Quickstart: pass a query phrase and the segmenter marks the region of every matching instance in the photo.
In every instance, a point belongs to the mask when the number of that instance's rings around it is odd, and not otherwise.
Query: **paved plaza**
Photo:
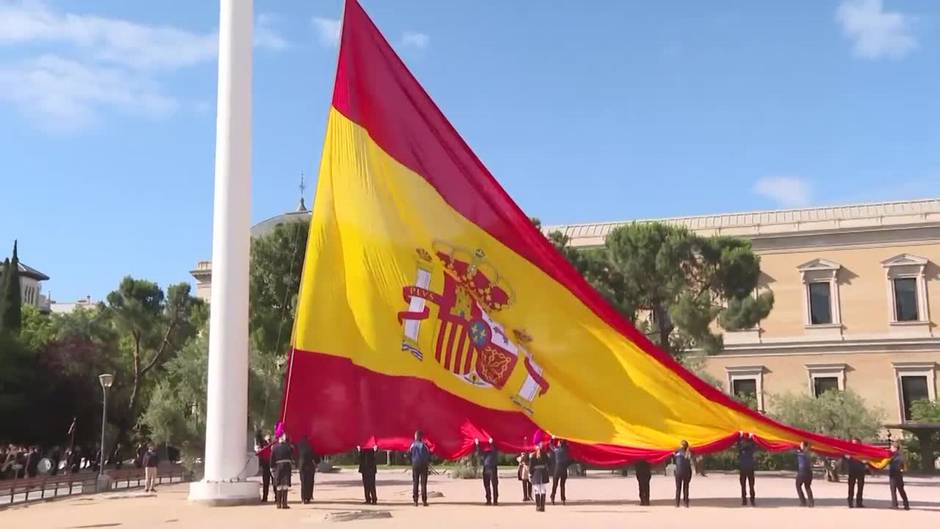
[[[410,474],[404,470],[381,470],[378,483],[379,506],[362,505],[361,481],[356,471],[345,469],[337,474],[318,475],[314,504],[300,505],[298,487],[293,488],[290,511],[276,510],[273,504],[222,508],[211,508],[187,503],[187,484],[163,485],[156,494],[133,492],[81,496],[0,510],[0,527],[16,529],[164,528],[168,529],[253,528],[275,529],[323,526],[384,528],[417,527],[454,529],[507,528],[519,529],[534,524],[546,529],[605,527],[710,528],[750,527],[791,529],[841,526],[891,528],[935,527],[940,519],[940,478],[909,478],[907,488],[912,508],[910,512],[889,510],[889,492],[886,477],[874,476],[866,487],[866,509],[849,510],[845,503],[846,484],[816,480],[813,486],[817,499],[815,509],[797,507],[792,477],[782,474],[761,474],[757,480],[758,507],[742,507],[738,498],[739,487],[736,475],[716,473],[692,479],[692,507],[676,509],[672,503],[673,479],[659,474],[652,479],[652,507],[640,507],[636,501],[636,478],[615,476],[608,472],[594,471],[585,478],[571,478],[568,483],[568,506],[548,505],[546,513],[536,513],[533,504],[521,504],[521,487],[510,469],[501,474],[501,505],[495,508],[482,505],[482,484],[478,481],[432,476],[428,484],[433,496],[429,507],[412,507]]]

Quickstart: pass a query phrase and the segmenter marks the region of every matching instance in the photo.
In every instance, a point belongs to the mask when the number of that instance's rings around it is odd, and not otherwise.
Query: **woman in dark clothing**
[[[686,440],[682,440],[679,449],[674,455],[675,467],[675,481],[676,485],[675,502],[676,507],[680,507],[680,495],[685,507],[689,507],[689,487],[692,476],[692,459],[693,455]]]
[[[282,434],[277,443],[272,450],[272,463],[275,470],[275,498],[278,509],[288,509],[287,498],[288,493],[291,486],[292,460],[292,447],[288,444],[286,434]]]
[[[529,459],[530,473],[536,505],[537,511],[545,511],[546,497],[546,485],[550,479],[550,460],[547,454],[544,452],[541,444],[536,444],[535,451]]]

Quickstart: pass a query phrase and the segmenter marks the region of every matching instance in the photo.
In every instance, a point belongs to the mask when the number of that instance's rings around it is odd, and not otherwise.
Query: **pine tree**
[[[0,332],[18,334],[22,323],[20,279],[19,274],[19,262],[17,252],[17,241],[14,242],[12,259],[4,260],[4,271],[0,287]]]

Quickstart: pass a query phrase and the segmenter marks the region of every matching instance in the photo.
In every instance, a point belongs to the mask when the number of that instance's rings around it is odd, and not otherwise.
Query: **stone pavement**
[[[14,529],[73,529],[114,528],[212,529],[333,527],[342,528],[385,528],[418,527],[456,529],[506,528],[521,529],[536,523],[540,529],[558,529],[624,526],[695,529],[745,527],[796,529],[833,526],[911,528],[937,527],[940,520],[940,478],[908,478],[907,490],[913,506],[910,512],[890,510],[886,476],[874,476],[866,487],[866,509],[849,510],[845,504],[846,483],[832,484],[818,478],[813,485],[817,500],[815,509],[798,507],[792,477],[774,473],[759,474],[757,479],[758,507],[741,507],[737,475],[715,473],[692,479],[692,507],[676,509],[672,503],[673,479],[660,475],[652,477],[652,507],[638,506],[635,479],[598,471],[568,481],[568,506],[548,505],[546,513],[537,513],[532,504],[521,504],[521,488],[512,471],[501,472],[501,506],[493,507],[481,506],[482,484],[476,480],[458,480],[432,475],[428,489],[435,493],[428,508],[411,505],[411,475],[405,470],[381,470],[378,480],[379,506],[362,506],[361,481],[353,469],[330,475],[318,474],[314,504],[302,505],[298,501],[299,487],[292,489],[291,510],[278,510],[271,504],[216,509],[187,503],[187,484],[160,487],[156,495],[137,492],[82,496],[0,510],[0,527]]]

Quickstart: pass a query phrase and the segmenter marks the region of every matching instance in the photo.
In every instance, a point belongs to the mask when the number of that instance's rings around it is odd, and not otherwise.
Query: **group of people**
[[[755,479],[755,454],[757,447],[752,434],[742,433],[737,443],[739,474],[742,505],[756,506]],[[795,483],[800,506],[813,507],[815,503],[812,490],[813,472],[813,456],[810,444],[804,440],[795,452],[797,467]],[[675,505],[689,507],[689,488],[692,476],[692,463],[693,456],[687,442],[683,440],[679,448],[673,455],[675,482]],[[848,456],[843,457],[848,473],[848,495],[847,499],[849,508],[864,508],[863,493],[866,475],[871,472],[871,468],[865,461]],[[899,509],[898,496],[900,496],[904,509],[909,511],[909,503],[904,487],[903,475],[905,467],[905,461],[898,442],[893,442],[890,447],[891,453],[888,470],[892,506]],[[636,465],[636,474],[639,484],[641,505],[649,505],[649,483],[651,476],[648,463],[642,462]],[[860,440],[856,438],[851,441],[856,444],[860,444]]]
[[[293,462],[296,458],[300,471],[302,503],[312,502],[316,466],[320,460],[306,439],[301,439],[295,447],[288,442],[286,434],[279,433],[275,439],[259,434],[255,443],[264,483],[262,502],[267,502],[269,486],[273,480],[277,508],[287,508],[287,492],[290,487]],[[517,479],[521,482],[523,502],[535,501],[536,511],[544,511],[548,498],[554,506],[559,490],[561,503],[566,504],[566,483],[571,462],[567,441],[552,438],[549,442],[537,443],[532,452],[523,452],[517,458]],[[431,460],[431,452],[421,431],[417,431],[407,453],[412,467],[413,504],[428,506],[427,484]],[[741,433],[736,445],[742,506],[756,506],[755,475],[755,455],[758,449],[752,434]],[[485,443],[475,440],[475,452],[480,462],[486,505],[499,505],[499,453],[493,438],[488,438]],[[690,507],[690,486],[693,475],[694,455],[684,439],[672,456],[675,482],[675,507]],[[795,482],[800,506],[813,507],[813,456],[810,444],[804,441],[795,452],[797,468]],[[866,476],[872,469],[865,461],[845,455],[844,462],[848,470],[848,507],[864,508],[863,493]],[[891,456],[888,468],[892,506],[899,509],[898,495],[905,510],[910,508],[904,485],[904,458],[898,442],[891,444]],[[366,449],[356,447],[366,504],[376,504],[377,445]],[[640,459],[633,464],[638,485],[640,505],[650,506],[650,483],[653,471],[649,462]],[[552,485],[550,496],[547,489],[550,481]]]
[[[301,485],[301,499],[304,504],[310,503],[313,499],[316,468],[321,459],[306,438],[302,438],[295,446],[289,442],[286,433],[276,431],[275,438],[258,431],[256,435],[255,448],[262,477],[262,502],[267,503],[272,482],[273,484],[276,508],[281,509],[289,509],[287,497],[291,484],[291,477],[296,459]]]
[[[60,472],[69,473],[76,473],[84,469],[93,467],[97,470],[97,458],[93,460],[84,456],[81,447],[76,447],[65,450],[64,455],[60,447],[56,446],[44,451],[37,445],[30,446],[10,444],[5,446],[0,446],[0,479],[5,479],[34,477],[41,473],[46,472],[51,475],[55,475]],[[40,462],[44,459],[48,459],[48,466],[46,470],[40,468]]]

